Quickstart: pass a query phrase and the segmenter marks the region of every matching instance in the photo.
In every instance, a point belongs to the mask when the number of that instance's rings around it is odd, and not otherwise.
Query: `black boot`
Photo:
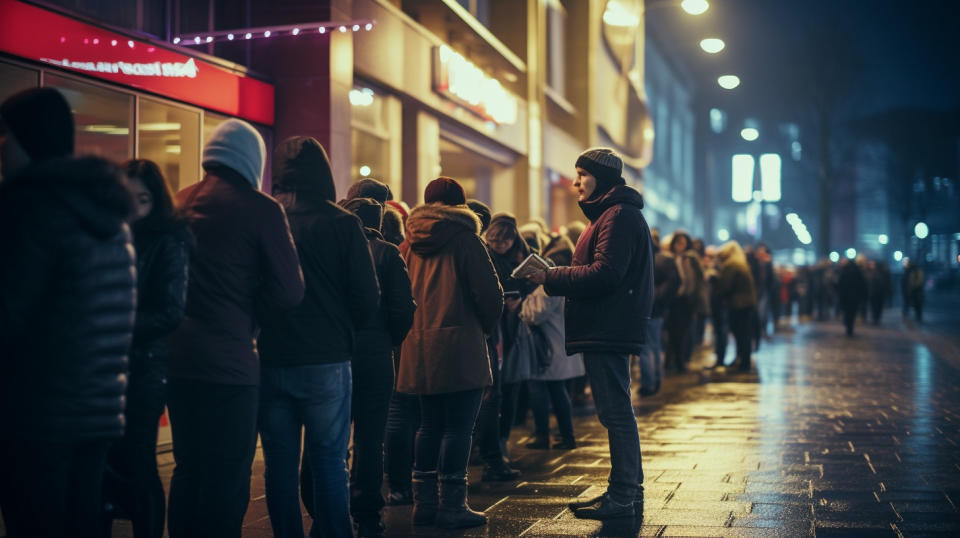
[[[635,515],[634,502],[630,502],[625,504],[621,504],[614,501],[605,494],[597,498],[594,503],[584,506],[580,503],[577,503],[578,507],[573,509],[574,516],[581,519],[586,519],[603,520],[632,517]],[[574,503],[570,503],[572,508]]]
[[[537,449],[542,450],[549,449],[550,446],[548,437],[540,436],[535,436],[533,440],[525,444],[525,447],[531,449]]]
[[[468,528],[487,524],[487,518],[483,513],[472,510],[467,504],[467,482],[465,474],[445,475],[439,480],[440,492],[440,503],[436,518],[437,528],[450,529]]]
[[[437,471],[420,471],[414,470],[412,474],[412,483],[414,507],[413,510],[413,525],[417,526],[426,525],[433,525],[436,519],[438,507],[438,492]]]
[[[484,482],[495,481],[512,481],[518,479],[521,473],[518,471],[511,468],[505,462],[501,461],[500,462],[488,463],[485,467],[483,472],[482,479]]]

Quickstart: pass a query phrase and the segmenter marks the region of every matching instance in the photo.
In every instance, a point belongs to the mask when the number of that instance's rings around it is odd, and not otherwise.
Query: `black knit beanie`
[[[361,198],[370,198],[375,200],[381,204],[384,204],[388,201],[393,199],[392,193],[388,185],[374,179],[368,178],[364,178],[350,186],[347,192],[346,199]]]
[[[17,93],[6,100],[0,107],[0,119],[31,159],[36,162],[72,155],[74,151],[74,119],[68,103],[60,92],[52,88],[34,88]]]
[[[609,148],[598,147],[586,150],[578,157],[575,166],[584,169],[596,178],[597,185],[590,198],[594,198],[605,193],[617,185],[625,185],[625,181],[622,176],[623,161],[615,151]]]
[[[491,222],[491,211],[489,207],[479,200],[472,199],[467,201],[467,205],[478,217],[481,223],[481,234],[485,233]]]

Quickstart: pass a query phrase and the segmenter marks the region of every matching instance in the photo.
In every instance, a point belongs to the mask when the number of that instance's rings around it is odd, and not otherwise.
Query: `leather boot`
[[[467,504],[467,482],[465,474],[445,475],[440,478],[440,503],[436,519],[437,528],[450,529],[455,529],[479,526],[487,523],[487,518],[483,513],[472,510]]]
[[[438,484],[436,471],[420,471],[414,470],[412,474],[412,485],[414,506],[413,511],[413,525],[417,526],[434,524],[437,516],[438,504]]]

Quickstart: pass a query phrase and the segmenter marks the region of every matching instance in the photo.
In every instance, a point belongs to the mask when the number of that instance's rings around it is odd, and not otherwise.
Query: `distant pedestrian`
[[[747,372],[751,370],[751,356],[753,345],[757,300],[752,275],[744,252],[737,241],[727,241],[718,251],[719,272],[717,293],[722,301],[729,307],[728,317],[730,329],[736,342],[736,359],[734,364],[742,371]]]
[[[467,504],[467,468],[472,434],[484,389],[492,382],[486,338],[494,329],[503,307],[502,290],[492,263],[479,236],[480,223],[476,215],[468,208],[462,187],[453,179],[441,177],[429,182],[425,191],[425,204],[412,210],[407,222],[408,238],[401,248],[407,262],[417,308],[412,329],[403,344],[397,391],[420,395],[422,418],[416,441],[413,486],[414,499],[413,524],[451,529],[483,525],[488,520],[484,514],[471,510]]]
[[[355,350],[352,363],[354,367],[352,404],[353,438],[351,473],[351,511],[360,536],[380,536],[384,530],[380,514],[385,502],[381,492],[384,472],[384,441],[389,406],[395,383],[393,349],[401,345],[411,326],[416,307],[411,294],[411,284],[405,263],[397,247],[385,241],[380,232],[384,207],[371,198],[354,198],[344,201],[343,207],[361,219],[374,262],[381,292],[380,311],[367,323],[357,328]]]
[[[654,254],[654,298],[650,320],[646,327],[646,337],[641,357],[641,385],[639,391],[642,396],[649,396],[658,393],[663,382],[665,361],[663,353],[662,338],[664,316],[675,301],[680,285],[680,275],[673,257],[661,249],[659,230],[651,229],[652,246]]]
[[[168,405],[173,437],[175,466],[170,488],[169,531],[172,538],[187,536],[239,536],[250,497],[250,477],[257,439],[257,415],[261,381],[260,362],[256,340],[259,325],[269,313],[294,307],[303,299],[304,282],[285,213],[278,202],[260,191],[265,157],[264,142],[255,129],[244,121],[228,119],[215,130],[203,151],[204,179],[178,193],[177,200],[189,218],[198,247],[190,260],[189,283],[185,318],[173,335],[168,388]]]
[[[44,87],[15,94],[0,105],[0,253],[0,404],[0,503],[7,537],[101,537],[103,473],[110,443],[124,435],[127,358],[133,334],[136,302],[136,269],[130,231],[125,221],[132,212],[132,203],[118,167],[99,157],[74,158],[74,120],[68,103],[58,91]]]
[[[172,190],[155,163],[147,160],[133,160],[126,163],[124,170],[134,203],[133,230],[137,269],[137,311],[133,342],[130,353],[130,367],[126,411],[126,429],[123,439],[112,446],[109,454],[106,490],[108,499],[131,519],[135,538],[161,538],[166,519],[166,496],[158,473],[156,450],[159,420],[163,414],[166,402],[167,371],[169,359],[169,336],[179,325],[184,315],[187,293],[189,258],[193,241],[186,219],[175,205]]]
[[[346,460],[350,431],[352,380],[351,362],[356,356],[355,338],[357,329],[372,321],[377,314],[380,295],[374,264],[359,218],[335,204],[336,196],[332,172],[326,152],[316,139],[301,136],[289,138],[278,145],[273,154],[273,192],[286,211],[306,285],[304,300],[293,309],[276,310],[264,317],[259,344],[261,355],[261,394],[258,423],[264,454],[267,507],[275,537],[302,537],[303,531],[298,484],[301,443],[304,447],[303,500],[313,518],[311,536],[352,537]]]
[[[837,292],[839,299],[839,305],[842,312],[847,336],[853,336],[856,317],[861,310],[862,305],[867,302],[867,282],[860,267],[856,262],[844,259],[841,263],[839,276],[837,282]]]
[[[572,266],[551,268],[532,277],[550,295],[566,296],[566,350],[568,354],[582,353],[600,421],[608,431],[611,461],[608,489],[604,494],[584,502],[571,502],[570,507],[578,518],[607,519],[633,516],[635,503],[642,509],[643,476],[639,438],[630,390],[630,355],[642,352],[654,297],[654,259],[649,229],[641,212],[643,200],[639,192],[627,186],[622,176],[623,161],[612,149],[595,148],[583,152],[576,161],[577,178],[573,185],[578,189],[580,207],[590,222],[577,244]]]
[[[922,322],[925,296],[925,275],[923,269],[911,260],[906,263],[902,284],[903,302],[903,315],[906,319],[911,306],[914,310],[916,322]]]

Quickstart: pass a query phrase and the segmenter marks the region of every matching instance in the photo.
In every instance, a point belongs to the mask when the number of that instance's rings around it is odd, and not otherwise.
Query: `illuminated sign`
[[[514,124],[517,120],[517,99],[501,86],[500,82],[488,76],[479,68],[462,56],[445,45],[434,48],[434,90],[446,97],[459,103],[484,119],[500,124]]]
[[[146,91],[208,109],[267,125],[274,124],[274,89],[272,85],[203,60],[154,44],[137,40],[57,13],[15,0],[0,0],[0,52],[43,63]]]

